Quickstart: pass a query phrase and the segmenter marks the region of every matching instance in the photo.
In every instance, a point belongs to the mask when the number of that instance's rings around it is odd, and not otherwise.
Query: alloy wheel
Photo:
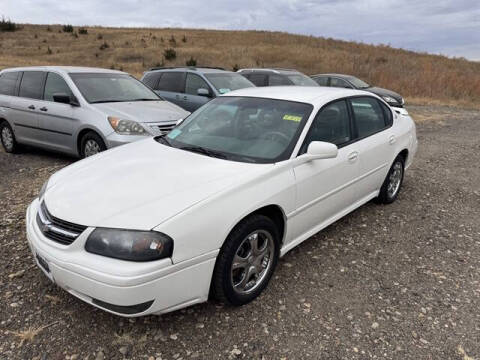
[[[101,152],[101,150],[100,145],[94,140],[90,139],[86,141],[84,148],[84,156],[87,157],[92,156]]]
[[[1,137],[2,135],[2,142],[7,151],[11,151],[13,149],[14,143],[13,135],[9,127],[5,126],[4,126],[2,130]]]
[[[402,162],[396,162],[393,167],[391,172],[389,176],[389,182],[387,188],[387,193],[389,197],[389,198],[393,198],[397,193],[399,190],[401,184],[403,173],[403,167],[401,163]]]

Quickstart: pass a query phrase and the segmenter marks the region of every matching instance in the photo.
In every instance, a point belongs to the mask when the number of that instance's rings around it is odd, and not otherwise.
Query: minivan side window
[[[315,81],[316,82],[321,86],[328,86],[328,77],[324,76],[321,76],[313,78]]]
[[[150,72],[152,73],[147,73],[144,77],[142,81],[144,84],[155,90],[157,85],[158,81],[162,74],[161,72]]]
[[[330,86],[332,87],[347,88],[351,88],[351,86],[345,81],[341,79],[337,78],[331,78],[330,81]]]
[[[209,91],[210,91],[210,89],[207,83],[199,76],[195,74],[189,73],[188,72],[186,76],[185,89],[185,93],[188,94],[194,95],[198,95],[197,90],[201,88],[205,89]]]
[[[332,143],[338,146],[340,146],[352,140],[350,120],[347,104],[345,100],[341,100],[330,103],[326,106],[318,113],[311,126],[303,144],[299,154],[302,154],[306,152],[309,144],[313,141],[320,141]]]
[[[46,73],[41,71],[25,71],[23,74],[20,86],[19,95],[21,97],[36,99],[43,99],[43,92],[44,84]]]
[[[17,82],[20,72],[6,72],[0,75],[0,95],[6,95],[15,96],[16,94],[16,86]]]
[[[173,92],[184,92],[184,77],[185,73],[181,72],[164,72],[159,82],[158,86],[156,90],[159,90]]]
[[[44,100],[50,101],[54,101],[53,98],[53,94],[63,93],[68,95],[73,96],[73,94],[64,79],[58,74],[49,71],[45,85],[44,96]]]
[[[277,74],[273,74],[269,75],[269,86],[277,86],[288,85],[292,85],[292,84],[289,80],[282,76]]]
[[[249,74],[245,76],[247,77],[247,79],[251,81],[254,85],[259,86],[266,86],[266,75],[264,74]]]
[[[386,124],[384,116],[384,112],[378,100],[370,97],[357,97],[350,100],[354,116],[359,138],[363,138],[373,134],[385,128]]]

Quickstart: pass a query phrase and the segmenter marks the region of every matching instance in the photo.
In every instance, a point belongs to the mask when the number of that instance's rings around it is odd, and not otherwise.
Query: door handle
[[[45,107],[43,107],[38,110],[43,111],[45,112],[49,110]]]
[[[355,151],[351,153],[348,156],[349,163],[350,162],[355,162],[357,160],[358,156],[358,152]]]
[[[34,110],[35,108],[35,106],[34,105],[30,105],[29,107],[28,105],[28,109]]]
[[[391,135],[389,138],[389,144],[392,145],[396,142],[396,139],[395,135]]]

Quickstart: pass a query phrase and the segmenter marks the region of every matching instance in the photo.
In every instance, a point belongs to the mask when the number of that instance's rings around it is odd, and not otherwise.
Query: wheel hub
[[[96,141],[91,139],[89,139],[85,144],[84,149],[84,153],[85,157],[93,156],[93,155],[97,154],[101,151],[100,147]]]
[[[393,198],[397,193],[400,187],[401,182],[403,174],[403,167],[401,163],[400,162],[396,162],[393,167],[392,171],[389,176],[389,181],[387,189],[387,193],[390,198]]]
[[[12,150],[13,146],[13,135],[8,127],[3,127],[1,137],[2,135],[2,140],[3,144],[8,151]]]

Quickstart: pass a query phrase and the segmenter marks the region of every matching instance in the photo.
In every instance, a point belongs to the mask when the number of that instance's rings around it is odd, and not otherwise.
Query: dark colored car
[[[378,87],[372,86],[362,80],[350,75],[339,74],[330,74],[319,74],[310,76],[320,86],[336,87],[363,90],[373,93],[379,96],[391,106],[396,107],[403,107],[404,103],[403,97],[397,93],[390,90]]]
[[[238,73],[245,77],[258,87],[267,86],[283,86],[287,85],[306,86],[318,86],[318,84],[306,75],[296,70],[288,69],[250,68],[252,69],[244,69],[238,70]]]

